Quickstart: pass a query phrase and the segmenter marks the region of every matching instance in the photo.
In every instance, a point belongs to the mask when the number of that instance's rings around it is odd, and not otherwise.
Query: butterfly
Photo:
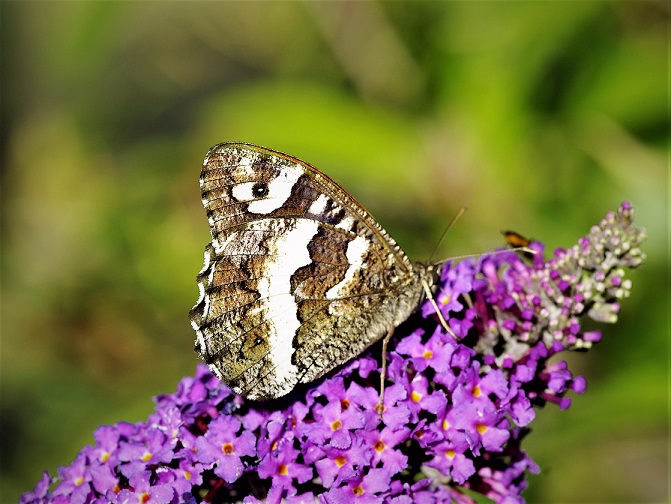
[[[397,244],[361,205],[339,185],[323,173],[297,158],[259,146],[243,143],[222,143],[211,148],[204,160],[200,177],[202,200],[209,222],[212,240],[205,249],[203,267],[197,276],[200,295],[189,316],[196,333],[195,349],[212,371],[234,391],[252,401],[283,397],[299,383],[309,383],[361,353],[370,345],[388,335],[414,311],[438,280],[441,264],[411,262]]]

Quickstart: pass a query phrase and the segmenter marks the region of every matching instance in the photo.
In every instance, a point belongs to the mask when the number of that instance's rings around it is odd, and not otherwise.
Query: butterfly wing
[[[405,319],[419,303],[422,288],[417,278],[417,266],[410,263],[399,247],[360,205],[331,179],[309,165],[290,156],[253,145],[236,143],[217,145],[210,150],[203,164],[200,180],[202,199],[210,224],[212,241],[205,249],[205,264],[197,278],[201,295],[189,315],[196,334],[196,350],[215,373],[235,391],[251,399],[275,398],[286,394],[299,383],[307,383],[357,355]]]

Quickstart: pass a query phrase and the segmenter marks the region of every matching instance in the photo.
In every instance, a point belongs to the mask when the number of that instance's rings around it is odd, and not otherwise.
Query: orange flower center
[[[338,430],[342,428],[342,423],[339,419],[332,422],[331,427],[333,431],[334,431]]]
[[[226,443],[222,445],[222,452],[226,455],[232,455],[234,452],[234,448],[232,444],[230,443]]]
[[[347,462],[347,461],[346,457],[341,455],[342,456],[338,456],[335,460],[336,465],[339,467],[340,467],[344,466]]]
[[[364,489],[360,486],[362,485],[358,485],[352,489],[355,496],[359,496],[363,494],[364,493]]]
[[[383,452],[386,448],[386,447],[385,443],[381,440],[379,440],[374,443],[374,449],[379,453]]]

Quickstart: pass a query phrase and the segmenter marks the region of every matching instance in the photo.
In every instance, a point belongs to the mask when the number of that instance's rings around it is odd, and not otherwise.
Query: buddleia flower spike
[[[569,392],[584,393],[586,379],[573,375],[565,361],[549,360],[564,351],[589,349],[601,339],[601,333],[581,328],[586,318],[613,324],[633,285],[625,274],[646,260],[640,248],[646,234],[633,224],[634,210],[627,202],[609,214],[571,248],[557,250],[549,260],[537,253],[530,264],[512,250],[445,264],[437,284],[436,304],[455,335],[445,332],[430,301],[398,329],[389,344],[388,382],[381,419],[376,410],[380,369],[379,348],[374,347],[307,388],[293,391],[280,401],[265,403],[244,400],[221,382],[203,365],[179,383],[176,393],[155,397],[156,409],[146,422],[117,424],[96,429],[94,445],[83,448],[71,465],[59,469],[56,478],[46,472],[33,491],[23,494],[21,503],[106,502],[244,502],[248,503],[433,502],[475,503],[475,493],[499,503],[522,503],[528,475],[540,470],[521,446],[539,409],[550,403],[565,409],[570,406]],[[529,245],[542,253],[543,245],[535,241]]]

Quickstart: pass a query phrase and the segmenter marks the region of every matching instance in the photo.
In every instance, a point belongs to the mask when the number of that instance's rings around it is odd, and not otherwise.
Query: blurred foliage
[[[330,174],[367,206],[414,259],[427,259],[442,229],[462,204],[470,208],[442,244],[440,255],[473,254],[504,245],[498,230],[511,228],[554,246],[568,246],[623,200],[631,200],[648,232],[648,264],[634,275],[633,297],[624,303],[619,325],[604,328],[605,340],[588,354],[570,355],[571,365],[588,378],[589,389],[566,413],[550,408],[540,413],[527,447],[543,470],[525,494],[529,502],[660,502],[668,499],[669,302],[668,57],[669,2],[309,2],[1,2],[2,138],[2,445],[1,502],[12,502],[35,484],[43,470],[70,463],[98,424],[145,419],[152,409],[151,395],[173,391],[179,377],[193,372],[196,361],[187,313],[198,294],[194,280],[209,235],[197,185],[201,160],[211,145],[228,139],[253,142],[296,155]]]

